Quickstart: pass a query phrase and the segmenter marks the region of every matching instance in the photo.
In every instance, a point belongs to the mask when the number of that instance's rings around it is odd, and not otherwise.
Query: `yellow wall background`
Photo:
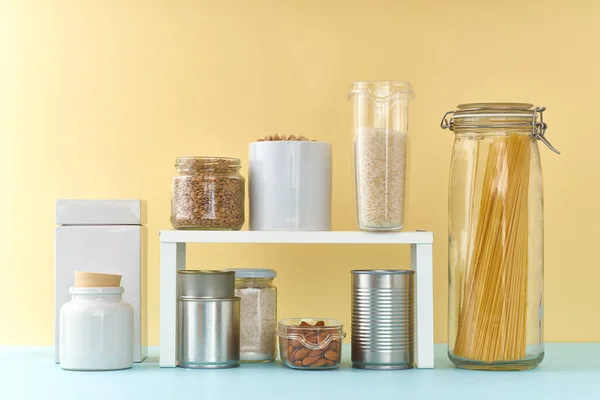
[[[0,344],[51,345],[53,336],[53,250],[54,204],[56,198],[143,198],[149,202],[149,342],[158,345],[159,319],[159,266],[158,229],[169,229],[170,181],[177,155],[208,155],[240,157],[247,174],[247,143],[270,133],[298,133],[334,144],[333,228],[337,230],[355,230],[351,121],[351,108],[345,97],[349,84],[354,80],[395,79],[412,81],[417,93],[412,119],[407,218],[407,229],[435,230],[435,340],[446,340],[447,250],[447,181],[453,134],[438,128],[442,115],[459,103],[486,101],[523,101],[547,106],[548,137],[564,153],[558,157],[542,146],[545,192],[545,324],[547,341],[600,341],[598,240],[600,181],[598,177],[600,142],[596,119],[600,89],[600,2],[548,0],[544,2],[460,0],[268,1],[0,0],[0,169],[1,173],[0,220],[3,224],[0,245]],[[371,246],[215,245],[205,246],[190,246],[188,268],[264,267],[278,269],[279,316],[324,316],[350,320],[349,270],[359,268],[408,267],[408,249]]]

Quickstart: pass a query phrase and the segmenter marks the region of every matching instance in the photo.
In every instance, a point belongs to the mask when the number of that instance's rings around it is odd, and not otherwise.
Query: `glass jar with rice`
[[[353,125],[355,140],[355,168],[358,224],[360,229],[371,231],[390,231],[403,229],[404,223],[404,215],[408,120],[408,112],[410,100],[414,93],[410,83],[394,81],[368,81],[353,83],[348,98],[353,101],[354,117]]]

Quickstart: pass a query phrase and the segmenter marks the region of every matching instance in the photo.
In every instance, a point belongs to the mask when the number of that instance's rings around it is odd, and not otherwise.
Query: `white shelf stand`
[[[351,231],[306,232],[296,231],[282,232],[260,231],[189,231],[165,230],[160,232],[160,348],[159,363],[160,367],[175,367],[177,363],[176,318],[176,285],[177,271],[186,268],[186,243],[270,243],[321,244],[381,244],[394,245],[411,244],[411,267],[416,273],[416,308],[415,363],[417,368],[433,368],[434,364],[433,343],[433,233],[425,231],[382,233]]]

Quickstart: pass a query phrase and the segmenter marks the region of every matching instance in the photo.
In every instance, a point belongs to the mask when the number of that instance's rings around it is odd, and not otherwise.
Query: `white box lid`
[[[58,199],[56,202],[56,224],[63,225],[141,225],[146,223],[146,210],[145,201],[137,199]]]

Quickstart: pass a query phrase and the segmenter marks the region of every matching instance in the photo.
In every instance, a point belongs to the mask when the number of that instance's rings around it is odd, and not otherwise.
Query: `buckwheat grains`
[[[176,166],[179,174],[173,178],[171,209],[171,221],[174,229],[240,230],[244,223],[244,212],[245,181],[239,172],[241,160],[230,158],[194,157],[179,157]]]

